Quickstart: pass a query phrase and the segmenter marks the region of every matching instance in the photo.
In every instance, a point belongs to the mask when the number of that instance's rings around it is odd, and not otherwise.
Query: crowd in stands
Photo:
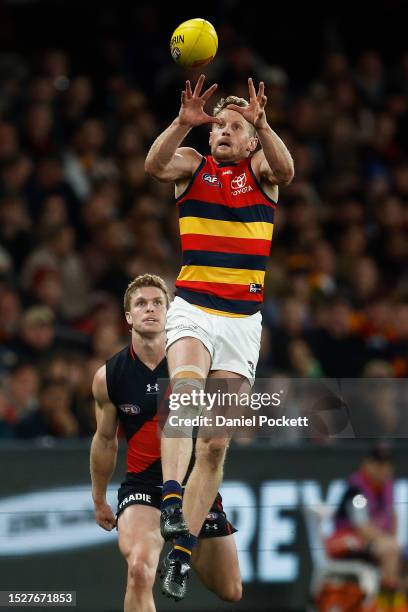
[[[92,71],[83,72],[64,50],[53,49],[26,56],[9,53],[0,54],[0,438],[87,437],[93,433],[94,423],[91,383],[96,369],[130,340],[122,305],[124,290],[136,275],[148,272],[161,275],[172,289],[180,264],[177,212],[171,185],[154,181],[144,172],[144,159],[151,142],[175,116],[185,75],[168,57],[145,88],[137,77],[137,65],[131,70],[119,59],[106,65],[106,78],[95,80]],[[258,376],[353,378],[358,377],[403,378],[408,375],[408,53],[389,66],[376,50],[364,50],[353,61],[341,52],[328,53],[311,82],[299,92],[290,74],[281,67],[270,65],[239,39],[227,46],[206,72],[209,82],[217,81],[220,88],[209,107],[222,95],[247,96],[247,77],[265,81],[268,120],[288,146],[294,158],[296,175],[292,184],[282,190],[276,216],[263,311],[264,325]],[[208,128],[197,128],[187,142],[207,154]],[[399,431],[398,413],[389,434]],[[108,61],[102,56],[99,76]]]

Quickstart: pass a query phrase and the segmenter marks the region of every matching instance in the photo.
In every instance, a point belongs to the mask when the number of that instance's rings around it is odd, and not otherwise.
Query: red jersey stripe
[[[211,202],[216,204],[230,208],[241,208],[246,207],[249,205],[253,205],[262,204],[270,207],[276,210],[277,205],[273,203],[266,200],[262,201],[261,199],[250,204],[246,202],[239,199],[235,199],[227,204],[224,200],[222,194],[217,192],[211,196]],[[176,205],[178,206],[185,201],[190,199],[190,194],[187,194],[178,200],[177,199]]]
[[[185,234],[181,236],[181,242],[182,250],[196,250],[220,252],[231,253],[249,254],[269,256],[271,244],[270,240],[212,236],[201,234]]]
[[[136,473],[144,471],[152,464],[160,458],[160,437],[157,424],[158,418],[156,414],[153,419],[145,422],[142,426],[130,439],[128,443],[127,462],[127,471]]]
[[[202,293],[206,293],[218,296],[221,295],[225,299],[234,299],[258,302],[262,302],[263,298],[263,293],[250,293],[248,285],[233,284],[227,283],[200,282],[198,281],[181,281],[177,280],[176,287],[182,287]]]

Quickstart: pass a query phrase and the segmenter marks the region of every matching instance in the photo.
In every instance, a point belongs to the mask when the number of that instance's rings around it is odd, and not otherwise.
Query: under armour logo
[[[147,393],[158,392],[159,390],[159,384],[157,383],[153,384],[155,385],[147,384],[146,389],[147,389]]]
[[[205,526],[205,530],[207,531],[214,530],[218,530],[218,525],[216,524],[206,524]]]

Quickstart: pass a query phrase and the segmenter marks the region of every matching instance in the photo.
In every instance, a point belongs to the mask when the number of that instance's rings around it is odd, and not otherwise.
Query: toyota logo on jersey
[[[231,181],[231,192],[233,196],[244,194],[248,192],[253,191],[253,187],[251,185],[247,185],[247,176],[245,172],[235,177]]]
[[[246,185],[247,177],[245,172],[238,176],[237,176],[231,180],[231,189],[235,190],[240,189],[241,189]]]

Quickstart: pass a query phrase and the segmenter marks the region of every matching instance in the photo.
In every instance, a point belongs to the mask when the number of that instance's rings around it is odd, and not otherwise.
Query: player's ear
[[[212,143],[212,134],[213,134],[212,130],[210,130],[209,135],[209,143],[210,147]]]
[[[256,149],[258,145],[258,138],[256,137],[251,137],[248,144],[248,147],[247,147],[250,152],[254,152]]]
[[[130,312],[125,312],[125,315],[127,323],[130,325],[132,324],[132,320]]]

